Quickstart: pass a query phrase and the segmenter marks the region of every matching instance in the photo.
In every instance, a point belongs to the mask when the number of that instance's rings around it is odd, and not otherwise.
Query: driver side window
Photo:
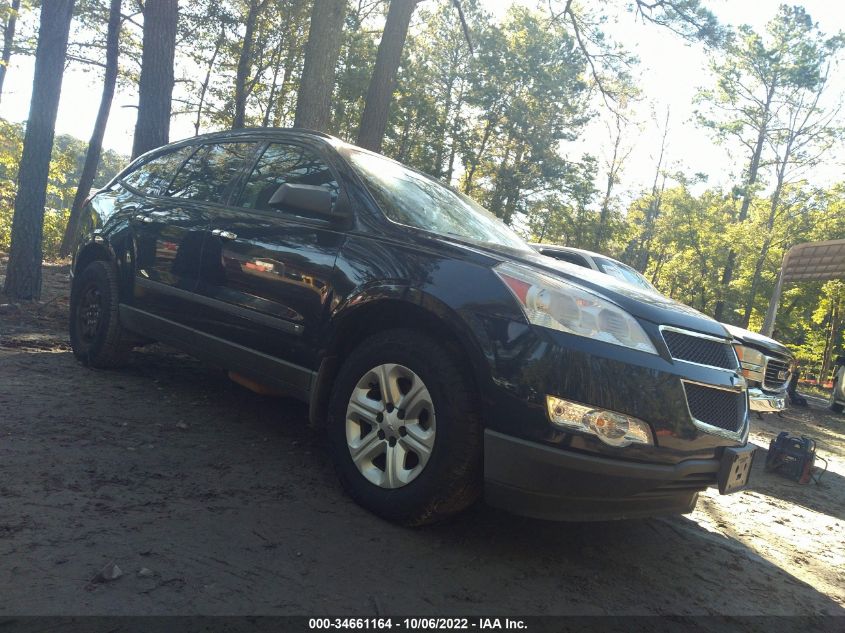
[[[167,195],[172,197],[205,202],[224,203],[229,185],[237,176],[245,160],[254,152],[255,144],[248,142],[221,142],[201,146],[182,166],[167,191]]]
[[[309,149],[295,145],[279,143],[272,143],[266,148],[249,177],[240,198],[239,206],[247,208],[269,211],[273,210],[268,203],[278,188],[284,184],[298,184],[322,186],[331,192],[333,203],[337,200],[339,186],[326,163],[316,154]]]

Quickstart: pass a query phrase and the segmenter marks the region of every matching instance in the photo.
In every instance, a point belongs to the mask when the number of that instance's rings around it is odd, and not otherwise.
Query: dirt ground
[[[41,304],[14,306],[0,295],[0,616],[27,614],[270,614],[345,615],[672,614],[676,615],[845,614],[845,417],[829,413],[821,402],[752,424],[752,441],[763,448],[780,429],[813,436],[830,465],[820,485],[803,486],[763,471],[763,450],[755,461],[752,490],[728,496],[707,490],[693,515],[675,518],[588,524],[547,523],[508,515],[479,504],[447,525],[408,530],[381,521],[355,505],[340,489],[320,435],[306,427],[306,406],[292,401],[258,396],[228,381],[220,371],[157,344],[136,352],[129,367],[118,371],[93,371],[76,364],[66,341],[67,265],[45,266],[45,292]],[[113,562],[123,574],[111,582],[96,582],[98,571]]]

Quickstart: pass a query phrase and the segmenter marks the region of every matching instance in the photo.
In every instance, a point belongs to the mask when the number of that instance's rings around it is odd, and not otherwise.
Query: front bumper
[[[623,519],[687,513],[694,509],[700,491],[716,483],[721,459],[689,459],[673,464],[655,464],[626,461],[551,447],[487,429],[484,434],[484,459],[485,499],[491,505],[519,514],[536,518],[563,521]]]
[[[490,341],[507,334],[508,340],[499,340],[489,353],[492,358],[492,381],[482,380],[482,412],[486,427],[490,430],[554,448],[635,462],[672,465],[690,460],[717,459],[724,447],[745,445],[748,431],[747,398],[737,382],[743,380],[733,371],[673,360],[665,355],[650,354],[584,337],[512,323],[491,322],[488,327]],[[624,451],[606,444],[593,435],[558,427],[549,421],[547,396],[553,396],[575,403],[628,415],[648,423],[653,433],[655,445],[630,444]],[[714,394],[730,391],[741,396],[744,410],[720,426],[714,415],[696,416],[690,408],[687,394],[689,385],[704,387]],[[643,322],[643,327],[654,331],[655,340],[660,336],[657,326]]]
[[[757,388],[752,388],[748,390],[749,400],[749,407],[751,411],[763,413],[776,413],[785,410],[787,406],[787,397],[786,393],[772,394],[768,394]]]

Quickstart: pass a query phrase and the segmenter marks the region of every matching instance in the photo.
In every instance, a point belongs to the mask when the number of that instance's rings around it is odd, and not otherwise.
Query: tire
[[[466,508],[477,499],[481,491],[482,427],[475,404],[477,397],[471,381],[457,360],[458,354],[430,337],[414,330],[397,329],[369,337],[351,352],[339,371],[329,401],[327,427],[330,447],[338,475],[345,489],[357,503],[384,519],[410,526],[437,522]],[[382,392],[381,383],[386,383],[393,396]],[[352,450],[358,451],[360,469],[353,459]],[[391,408],[390,399],[396,399],[399,406]],[[365,407],[352,405],[353,397]],[[409,406],[408,412],[401,408],[403,402]]]
[[[842,413],[844,408],[845,408],[845,405],[835,402],[831,397],[831,402],[829,407],[833,412],[838,413]]]
[[[109,368],[120,367],[126,363],[133,346],[133,341],[130,335],[119,323],[119,288],[117,270],[111,263],[104,261],[93,261],[75,278],[71,293],[69,326],[71,346],[75,357],[85,365],[96,368]]]

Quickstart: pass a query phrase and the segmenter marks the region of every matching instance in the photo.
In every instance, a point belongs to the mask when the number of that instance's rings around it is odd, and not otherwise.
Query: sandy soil
[[[136,352],[129,367],[115,372],[87,370],[75,362],[66,342],[67,265],[45,266],[45,293],[40,304],[15,306],[0,298],[0,614],[306,614],[310,615],[491,614],[845,614],[845,416],[832,415],[816,400],[809,410],[791,409],[785,416],[753,421],[752,440],[763,448],[777,431],[787,429],[815,437],[830,466],[820,485],[803,486],[763,471],[762,450],[755,462],[752,490],[724,497],[708,490],[692,515],[676,518],[593,524],[554,524],[514,517],[479,504],[449,524],[411,531],[385,523],[356,506],[339,487],[320,435],[306,428],[306,406],[295,402],[258,396],[228,381],[220,371],[159,345]],[[112,562],[123,571],[118,579],[99,583],[97,573]]]

